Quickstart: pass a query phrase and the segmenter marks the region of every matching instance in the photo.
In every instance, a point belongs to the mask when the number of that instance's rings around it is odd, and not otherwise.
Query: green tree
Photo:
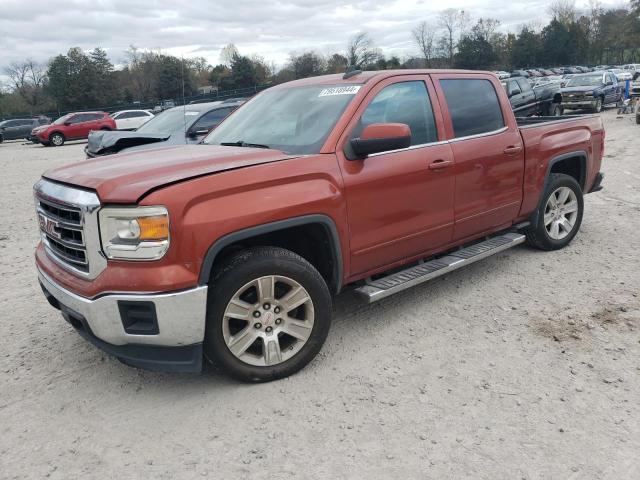
[[[513,67],[522,68],[538,66],[541,60],[542,52],[540,36],[527,26],[524,26],[513,43],[510,54],[510,62]]]

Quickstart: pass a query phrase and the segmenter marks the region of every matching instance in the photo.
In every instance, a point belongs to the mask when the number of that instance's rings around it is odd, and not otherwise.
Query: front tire
[[[560,103],[554,103],[551,108],[550,114],[554,117],[559,117],[563,115],[563,109]]]
[[[603,107],[603,99],[600,97],[598,97],[596,101],[595,105],[593,109],[594,113],[599,113],[602,111]]]
[[[573,177],[563,174],[551,174],[548,184],[543,194],[543,198],[538,210],[537,221],[535,225],[530,226],[526,233],[527,241],[531,246],[546,251],[559,249],[568,245],[578,232],[581,224],[584,207],[583,194],[580,186]]]
[[[59,133],[56,132],[49,137],[49,145],[56,147],[61,146],[65,143],[65,138],[63,134]]]
[[[209,287],[204,348],[207,357],[222,365],[230,375],[240,380],[250,382],[264,382],[289,376],[306,366],[319,352],[327,336],[331,322],[331,298],[328,287],[319,272],[307,261],[291,251],[274,247],[259,247],[241,251],[227,259],[213,274]]]

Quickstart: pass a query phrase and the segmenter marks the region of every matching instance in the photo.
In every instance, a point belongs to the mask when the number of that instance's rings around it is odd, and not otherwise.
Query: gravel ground
[[[52,148],[9,142],[0,145],[0,204],[4,219],[0,225],[0,478],[309,478],[640,479],[640,261],[640,170],[640,128],[630,116],[618,120],[613,110],[603,114],[607,127],[605,190],[586,197],[586,212],[581,231],[569,248],[548,254],[521,246],[368,307],[347,291],[336,300],[334,325],[321,355],[299,374],[285,380],[259,385],[238,384],[212,368],[201,375],[156,374],[127,367],[83,341],[44,300],[38,286],[32,255],[37,236],[30,188],[43,170],[83,159],[82,143]]]

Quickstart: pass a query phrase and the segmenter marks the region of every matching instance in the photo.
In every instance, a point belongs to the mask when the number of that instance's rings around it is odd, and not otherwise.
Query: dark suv
[[[17,119],[13,119],[0,122],[0,144],[5,140],[10,140],[23,139],[30,140],[32,130],[38,126],[46,124],[50,122],[50,118],[42,117],[38,119],[31,118]]]

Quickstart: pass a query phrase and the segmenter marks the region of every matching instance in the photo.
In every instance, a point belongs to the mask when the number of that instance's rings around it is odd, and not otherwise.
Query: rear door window
[[[411,131],[411,145],[419,145],[436,142],[438,138],[432,107],[426,86],[423,81],[410,81],[392,84],[386,87],[375,96],[363,113],[358,125],[352,134],[352,138],[358,137],[366,126],[377,123],[402,123],[408,125]]]
[[[505,123],[497,94],[491,82],[485,79],[444,79],[440,82],[450,114],[455,137],[457,138],[493,132],[504,127]]]

